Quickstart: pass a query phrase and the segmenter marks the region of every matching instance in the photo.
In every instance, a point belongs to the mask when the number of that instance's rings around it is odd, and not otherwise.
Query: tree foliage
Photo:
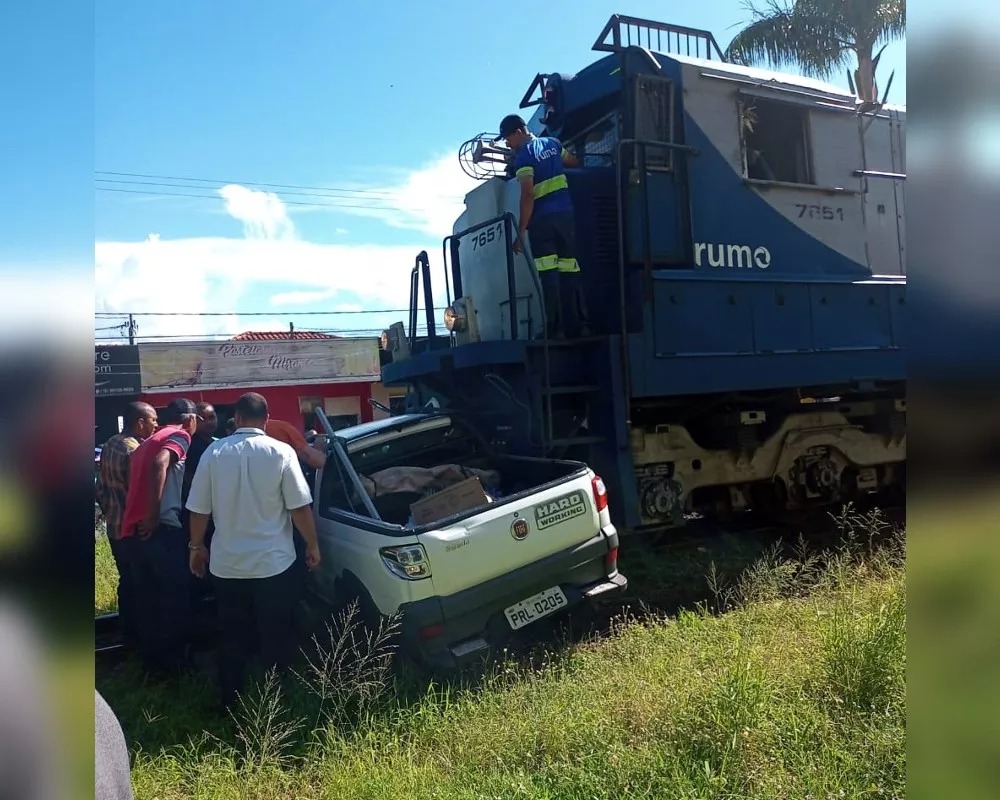
[[[727,59],[745,65],[766,65],[772,68],[793,64],[812,77],[828,80],[836,73],[851,67],[851,62],[856,60],[857,68],[853,74],[857,94],[862,101],[878,100],[875,72],[881,51],[875,55],[875,48],[905,36],[906,0],[792,0],[791,5],[781,5],[778,0],[764,0],[764,6],[749,0],[746,6],[751,16],[751,22],[734,37],[727,50]]]

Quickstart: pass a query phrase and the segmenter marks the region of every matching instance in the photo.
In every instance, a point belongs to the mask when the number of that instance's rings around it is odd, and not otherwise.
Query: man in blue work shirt
[[[564,167],[576,167],[579,162],[555,137],[536,137],[528,131],[525,121],[518,115],[507,115],[500,124],[500,136],[514,153],[514,172],[520,184],[520,236],[529,235],[532,253],[542,286],[548,325],[546,333],[550,339],[589,335],[586,306],[581,282],[580,269],[576,256],[574,214]],[[568,300],[570,329],[564,327],[563,299]],[[514,243],[515,252],[521,252],[519,242]]]

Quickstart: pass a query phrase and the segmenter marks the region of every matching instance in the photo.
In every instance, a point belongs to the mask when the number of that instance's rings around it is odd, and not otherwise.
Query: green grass
[[[95,542],[95,614],[102,614],[117,611],[117,583],[118,579],[116,567],[113,558],[107,536],[102,533]]]
[[[606,640],[569,647],[526,664],[498,666],[475,686],[396,684],[341,669],[312,674],[285,694],[274,682],[253,693],[234,721],[210,716],[210,680],[195,675],[169,689],[149,686],[131,664],[100,687],[121,717],[134,751],[133,779],[137,798],[640,798],[892,798],[905,796],[905,657],[906,587],[900,539],[878,548],[858,540],[834,552],[783,559],[773,550],[736,580],[714,578],[716,615],[704,607],[670,617],[621,620]],[[339,690],[338,695],[321,704],[315,694]]]
[[[1000,628],[1000,535],[1000,494],[990,474],[959,489],[949,483],[923,491],[912,503],[914,518],[910,559],[915,585],[909,616],[909,646],[914,668],[908,678],[915,701],[909,711],[913,731],[907,744],[912,756],[911,795],[919,798],[960,797],[964,800],[983,800],[1000,796],[1000,773],[997,769],[997,742],[1000,738],[1000,719],[995,710],[1000,702],[1000,639],[993,633]]]

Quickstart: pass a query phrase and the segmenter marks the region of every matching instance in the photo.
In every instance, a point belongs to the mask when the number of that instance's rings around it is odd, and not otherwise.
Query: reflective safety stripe
[[[533,177],[534,173],[534,170],[532,166],[525,166],[518,169],[515,174],[517,178],[524,177]]]
[[[538,272],[544,272],[553,270],[558,268],[559,262],[558,256],[554,255],[545,256],[533,259]]]
[[[539,182],[534,185],[534,199],[538,199],[559,190],[568,188],[567,178],[563,173],[554,177]]]
[[[565,273],[575,273],[580,272],[580,267],[578,262],[574,257],[569,259],[557,259],[557,267],[560,272]]]

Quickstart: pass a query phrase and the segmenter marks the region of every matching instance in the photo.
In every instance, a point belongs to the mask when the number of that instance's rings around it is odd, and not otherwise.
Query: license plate
[[[556,586],[539,593],[505,609],[505,614],[512,629],[517,630],[539,619],[547,616],[567,606],[567,600],[561,588]]]

